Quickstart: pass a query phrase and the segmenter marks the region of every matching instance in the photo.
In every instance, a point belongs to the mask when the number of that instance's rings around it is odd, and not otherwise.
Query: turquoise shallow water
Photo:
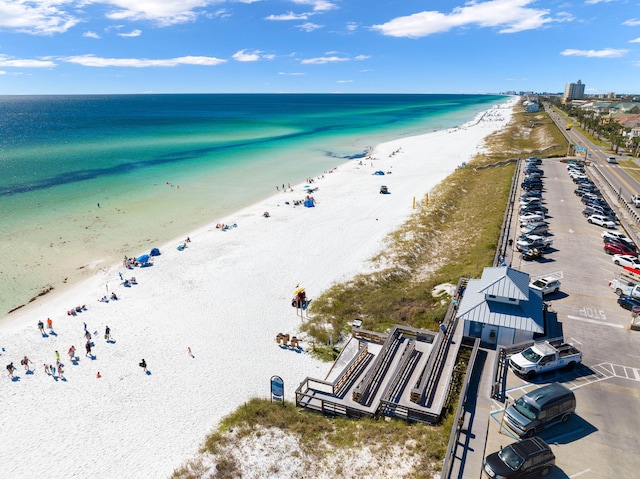
[[[506,97],[481,95],[108,95],[102,96],[0,97],[0,246],[9,253],[0,258],[0,315],[26,302],[47,285],[59,287],[94,271],[87,264],[109,265],[125,254],[136,253],[154,243],[162,243],[275,193],[275,185],[295,184],[352,158],[364,156],[367,148],[381,142],[459,125],[495,104],[504,101]]]

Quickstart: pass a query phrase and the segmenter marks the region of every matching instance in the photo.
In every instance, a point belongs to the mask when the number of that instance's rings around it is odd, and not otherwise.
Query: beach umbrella
[[[147,263],[149,260],[149,256],[147,253],[136,258],[136,262],[141,263]]]

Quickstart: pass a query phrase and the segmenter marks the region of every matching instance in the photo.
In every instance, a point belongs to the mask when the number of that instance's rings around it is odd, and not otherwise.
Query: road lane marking
[[[617,328],[624,329],[624,326],[617,324],[609,323],[602,321],[594,320],[586,318],[573,316],[571,315],[567,315],[567,318],[586,322],[594,324],[596,324],[613,327]]]

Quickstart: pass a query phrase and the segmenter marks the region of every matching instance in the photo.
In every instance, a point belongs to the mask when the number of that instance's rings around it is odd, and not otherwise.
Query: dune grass
[[[484,169],[475,168],[515,157],[534,155],[547,157],[564,155],[567,145],[561,133],[544,113],[531,114],[517,111],[511,125],[487,140],[486,151],[463,169],[458,169],[436,188],[429,199],[429,204],[420,208],[400,229],[389,237],[384,251],[373,260],[380,266],[375,273],[359,276],[344,284],[337,284],[312,303],[312,319],[305,323],[304,329],[316,342],[315,349],[319,356],[331,360],[340,352],[333,342],[347,333],[354,318],[362,318],[364,328],[383,331],[398,323],[434,330],[446,311],[449,298],[431,295],[434,286],[444,283],[456,283],[461,276],[479,277],[484,267],[492,264],[514,172],[514,164]],[[288,403],[282,404],[253,398],[221,421],[220,426],[205,439],[201,456],[190,461],[173,473],[173,479],[194,479],[204,477],[223,479],[242,477],[238,446],[243,438],[254,437],[274,428],[296,437],[299,449],[288,453],[310,467],[323,463],[332,477],[351,477],[353,471],[344,471],[340,465],[333,467],[327,457],[342,451],[354,455],[365,449],[391,461],[399,459],[389,456],[389,451],[408,451],[413,465],[411,472],[402,476],[411,479],[432,478],[441,469],[468,360],[468,350],[461,348],[442,419],[440,425],[411,424],[401,420],[351,419],[323,416]],[[378,463],[372,463],[366,477],[375,477]],[[204,465],[210,454],[216,464],[213,471]]]

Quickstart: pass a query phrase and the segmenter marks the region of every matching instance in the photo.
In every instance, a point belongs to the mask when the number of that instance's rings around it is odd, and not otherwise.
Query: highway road
[[[559,116],[550,106],[545,105],[547,112],[571,144],[586,149],[587,159],[600,170],[609,181],[619,196],[628,201],[632,195],[640,194],[640,184],[623,168],[616,164],[611,164],[606,161],[607,157],[614,156],[618,159],[625,158],[614,154],[609,150],[595,145],[577,129],[566,130],[567,122],[564,117]],[[580,150],[577,154],[584,154]]]

